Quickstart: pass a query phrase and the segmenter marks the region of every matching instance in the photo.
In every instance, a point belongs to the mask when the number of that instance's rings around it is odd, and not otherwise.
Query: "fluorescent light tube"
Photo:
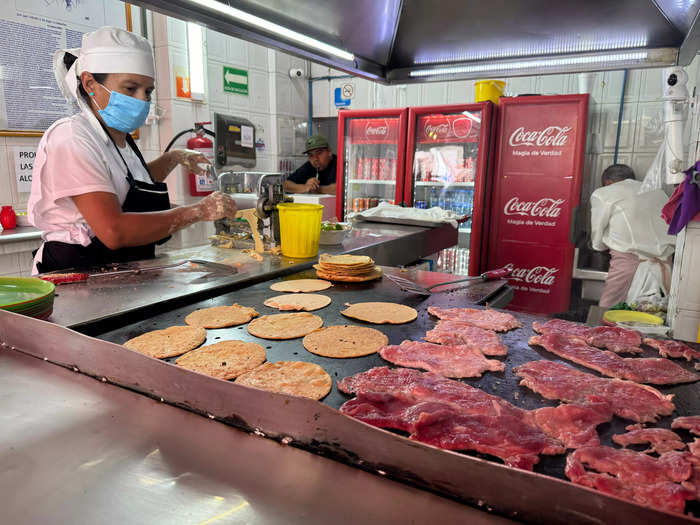
[[[649,54],[645,51],[583,56],[576,56],[507,62],[497,62],[469,65],[460,65],[414,70],[409,73],[409,77],[418,77],[467,73],[502,71],[515,71],[525,69],[547,68],[560,66],[600,64],[614,62],[639,62],[645,60]]]
[[[223,14],[274,34],[278,36],[304,45],[321,51],[327,54],[333,55],[345,60],[350,61],[354,60],[354,54],[302,34],[269,21],[214,0],[189,0],[189,2],[212,10]]]
[[[188,57],[191,98],[195,100],[203,100],[204,96],[204,75],[203,52],[203,43],[202,30],[201,26],[191,22],[187,22],[188,53]]]

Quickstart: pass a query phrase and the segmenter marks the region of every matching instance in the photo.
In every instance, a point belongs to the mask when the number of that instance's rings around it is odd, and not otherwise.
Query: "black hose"
[[[181,133],[176,134],[166,147],[164,151],[166,152],[170,150],[170,149],[178,138],[187,133],[196,131],[193,127],[192,129],[188,129],[180,132]]]
[[[166,152],[170,150],[170,149],[178,138],[187,133],[191,132],[195,132],[201,131],[213,137],[217,136],[214,132],[203,127],[194,128],[182,131],[176,135],[174,137],[166,147],[164,151]]]

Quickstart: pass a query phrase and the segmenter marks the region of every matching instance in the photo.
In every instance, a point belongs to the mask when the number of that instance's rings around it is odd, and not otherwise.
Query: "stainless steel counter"
[[[167,301],[199,300],[265,280],[311,268],[316,259],[294,259],[266,254],[263,261],[259,262],[237,250],[220,249],[209,246],[172,251],[155,259],[139,263],[141,267],[182,262],[195,258],[229,262],[237,267],[238,274],[202,271],[187,264],[174,268],[136,274],[92,278],[85,282],[58,286],[51,321],[62,326],[74,327],[149,307],[154,308]],[[379,224],[359,224],[342,245],[320,246],[320,253],[352,253],[370,255],[379,265],[396,266],[405,265],[457,243],[457,231],[449,225],[437,228],[426,228],[411,226]]]
[[[13,351],[0,349],[0,380],[3,409],[0,413],[0,518],[3,525],[62,524],[266,524],[310,525],[372,523],[395,524],[445,523],[496,524],[512,522],[414,488],[247,433],[123,389]]]
[[[41,231],[31,226],[21,226],[14,228],[0,231],[0,243],[15,242],[31,240],[37,240],[41,238]]]

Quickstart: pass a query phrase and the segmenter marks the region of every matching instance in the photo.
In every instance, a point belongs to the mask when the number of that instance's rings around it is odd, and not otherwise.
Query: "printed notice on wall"
[[[65,100],[55,81],[53,70],[53,54],[57,49],[80,48],[83,34],[107,24],[125,28],[125,17],[124,4],[118,0],[9,0],[4,3],[0,18],[0,32],[3,41],[0,51],[0,129],[44,131],[55,121],[76,112],[77,106]]]
[[[29,193],[31,190],[33,163],[36,155],[36,149],[28,146],[19,146],[13,148],[13,156],[18,193]]]
[[[250,148],[254,147],[254,132],[253,127],[249,126],[241,125],[241,146]]]

